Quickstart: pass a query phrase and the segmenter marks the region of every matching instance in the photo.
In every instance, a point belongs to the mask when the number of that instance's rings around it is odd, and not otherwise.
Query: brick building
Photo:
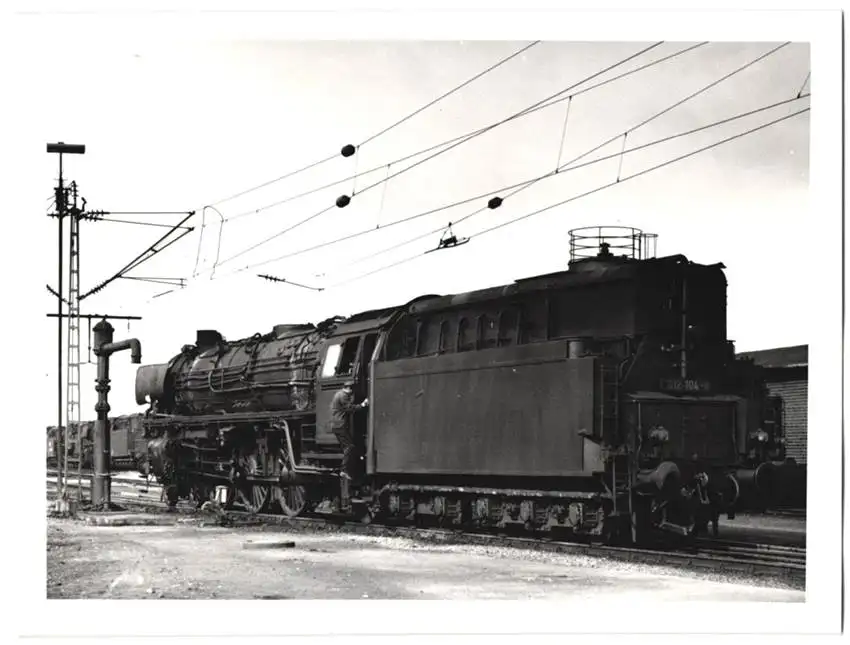
[[[771,395],[781,397],[783,401],[783,409],[786,444],[786,456],[794,459],[800,464],[806,464],[808,388],[808,345],[803,345],[757,351],[738,353],[740,357],[753,359],[755,363],[765,369],[766,377]]]

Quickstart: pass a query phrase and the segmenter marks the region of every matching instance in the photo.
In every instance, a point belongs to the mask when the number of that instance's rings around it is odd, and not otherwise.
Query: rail
[[[753,542],[738,542],[714,539],[698,539],[690,546],[672,550],[668,547],[646,548],[612,546],[564,541],[548,538],[507,536],[490,533],[394,525],[381,523],[365,524],[351,521],[341,516],[319,517],[309,515],[293,518],[282,515],[232,510],[220,510],[215,512],[218,521],[235,526],[244,525],[280,526],[292,529],[338,530],[353,533],[403,537],[422,541],[505,547],[588,556],[658,566],[690,569],[712,574],[737,575],[744,577],[778,579],[795,588],[805,588],[806,558],[806,547]],[[209,514],[181,503],[176,509],[168,509],[167,504],[157,499],[156,491],[160,486],[150,485],[150,497],[131,495],[123,498],[119,490],[113,497],[120,500],[122,505],[156,513],[171,511],[179,515],[209,517]],[[113,482],[140,483],[138,479],[116,476]],[[48,496],[52,493],[48,476]]]

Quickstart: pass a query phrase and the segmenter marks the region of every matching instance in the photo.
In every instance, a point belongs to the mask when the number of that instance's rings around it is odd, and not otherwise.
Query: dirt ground
[[[661,600],[805,601],[804,592],[765,583],[749,583],[666,568],[607,561],[588,557],[497,547],[427,544],[400,537],[378,537],[357,534],[273,531],[200,525],[197,520],[151,516],[148,521],[165,525],[99,526],[76,520],[49,518],[47,533],[47,598],[190,599],[533,599],[559,600],[574,597],[625,597]]]

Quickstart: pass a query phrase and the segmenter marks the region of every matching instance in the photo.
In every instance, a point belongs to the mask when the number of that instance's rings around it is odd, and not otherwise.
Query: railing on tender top
[[[657,234],[645,233],[639,229],[621,226],[592,226],[573,229],[569,231],[570,239],[570,262],[582,259],[598,257],[602,251],[606,251],[614,256],[625,257],[636,259],[647,259],[654,258],[657,250]]]

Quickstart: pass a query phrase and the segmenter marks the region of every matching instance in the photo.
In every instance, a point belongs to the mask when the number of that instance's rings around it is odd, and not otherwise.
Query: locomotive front
[[[139,405],[150,403],[154,412],[190,416],[265,411],[303,410],[311,405],[311,394],[319,334],[313,325],[278,325],[271,334],[254,336],[228,343],[219,332],[208,330],[198,331],[195,345],[185,345],[179,354],[166,364],[143,366],[136,371],[136,400]]]
[[[230,497],[252,495],[251,485],[239,486],[237,480],[265,477],[275,481],[286,464],[275,457],[288,451],[281,430],[281,420],[295,423],[312,412],[314,404],[314,384],[318,350],[326,334],[326,325],[277,325],[271,333],[229,342],[216,331],[199,331],[195,345],[187,345],[169,363],[139,367],[136,378],[136,401],[150,406],[144,421],[147,444],[147,467],[165,485],[170,502],[182,497],[193,497],[201,502],[212,498],[218,485],[226,486]]]

